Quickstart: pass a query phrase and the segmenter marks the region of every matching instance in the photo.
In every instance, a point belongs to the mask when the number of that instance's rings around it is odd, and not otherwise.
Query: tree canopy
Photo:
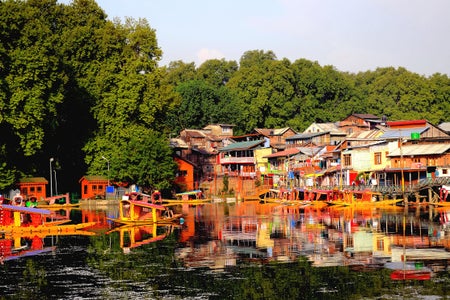
[[[77,180],[86,174],[108,175],[103,156],[109,160],[111,179],[162,189],[170,187],[176,168],[169,145],[169,137],[177,135],[183,128],[202,128],[211,123],[234,123],[236,134],[248,133],[255,128],[279,128],[289,126],[300,132],[313,122],[332,122],[340,120],[352,113],[369,113],[393,120],[408,119],[426,119],[434,124],[449,121],[446,113],[450,105],[450,82],[448,75],[436,73],[428,77],[411,72],[403,68],[383,67],[354,74],[342,72],[331,66],[322,66],[317,62],[301,58],[292,62],[284,58],[280,59],[270,50],[250,50],[244,53],[239,62],[222,59],[211,59],[198,66],[191,62],[175,61],[166,66],[158,66],[164,51],[158,46],[156,32],[145,19],[108,20],[105,13],[94,0],[74,0],[70,5],[60,4],[55,0],[34,0],[22,1],[6,0],[0,2],[0,162],[0,191],[12,187],[21,176],[47,176],[49,157],[54,157],[61,189],[75,191],[79,189]]]

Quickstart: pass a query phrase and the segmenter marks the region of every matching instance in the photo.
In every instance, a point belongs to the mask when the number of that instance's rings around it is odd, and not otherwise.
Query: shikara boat
[[[19,206],[3,204],[4,205],[0,205],[0,232],[5,235],[16,234],[36,233],[56,234],[66,232],[71,232],[93,226],[95,222],[76,224],[65,224],[71,222],[70,218],[58,216],[54,211],[37,208]]]
[[[126,199],[122,199],[119,203],[119,216],[116,218],[108,218],[108,220],[112,221],[118,224],[125,225],[142,225],[155,223],[164,224],[169,224],[178,221],[182,216],[182,214],[174,214],[172,210],[162,205],[136,200]]]
[[[377,196],[381,196],[376,194],[369,190],[359,191],[350,191],[347,190],[340,192],[339,199],[328,202],[329,205],[338,206],[343,206],[366,207],[373,207],[378,208],[394,206],[403,202],[403,199],[385,199],[379,200]]]
[[[200,190],[191,190],[193,191],[189,191],[176,194],[176,199],[163,199],[162,202],[167,203],[183,203],[196,204],[207,203],[212,201],[212,199],[206,199],[203,194],[204,193]]]
[[[390,274],[390,278],[393,280],[430,280],[431,278],[431,272],[432,271],[424,269],[426,270],[395,270]]]

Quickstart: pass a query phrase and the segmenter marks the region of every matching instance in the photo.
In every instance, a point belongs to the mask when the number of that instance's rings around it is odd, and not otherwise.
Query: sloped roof
[[[398,156],[404,155],[403,156],[426,155],[431,155],[442,154],[446,152],[450,149],[450,144],[424,144],[422,145],[405,145],[400,148],[395,149],[387,155],[391,157]],[[400,154],[400,150],[402,151]]]
[[[409,138],[411,137],[411,133],[419,133],[421,134],[429,129],[429,127],[419,127],[417,128],[394,129],[389,129],[384,132],[380,137],[382,139],[394,139],[405,138]]]
[[[385,132],[379,129],[374,129],[372,130],[365,130],[352,133],[347,136],[347,139],[372,139],[380,137],[380,136]]]
[[[233,143],[224,147],[219,149],[220,152],[233,151],[241,150],[245,150],[253,148],[265,142],[264,140],[258,140],[256,141],[251,141],[239,142]]]
[[[286,127],[284,128],[277,128],[273,129],[263,128],[255,128],[254,130],[259,133],[265,136],[275,136],[284,134],[287,131],[291,129],[290,127]]]
[[[204,138],[206,137],[206,133],[202,130],[194,129],[186,129],[184,130],[186,134],[187,135],[191,137],[200,138]]]
[[[381,118],[375,115],[371,114],[353,114],[351,115],[365,120],[381,120]]]
[[[171,138],[170,141],[170,146],[174,148],[183,148],[187,149],[188,147],[187,143],[183,140],[179,138]]]
[[[308,128],[315,127],[319,128],[322,131],[326,132],[330,132],[330,134],[337,135],[345,135],[347,134],[339,129],[338,123],[334,122],[329,122],[325,123],[314,123],[309,126],[305,131],[302,132],[305,134],[310,132],[307,132]]]
[[[100,175],[86,175],[82,177],[79,181],[80,182],[84,179],[86,179],[88,181],[107,181],[108,179],[107,177]]]
[[[323,132],[307,133],[295,134],[295,135],[288,137],[286,137],[286,140],[295,140],[308,139],[314,137],[323,135],[331,133],[328,131],[325,132]]]
[[[407,126],[417,125],[419,127],[425,127],[427,124],[427,120],[401,120],[397,121],[387,121],[386,123],[388,127]]]
[[[444,131],[449,132],[450,132],[450,122],[444,122],[440,124],[439,123],[438,128],[439,128]]]
[[[300,153],[300,150],[297,148],[290,148],[285,150],[277,152],[271,154],[263,157],[267,158],[282,157],[291,156]]]
[[[43,183],[47,184],[49,182],[43,177],[30,177],[26,178],[21,178],[19,181],[19,183]]]

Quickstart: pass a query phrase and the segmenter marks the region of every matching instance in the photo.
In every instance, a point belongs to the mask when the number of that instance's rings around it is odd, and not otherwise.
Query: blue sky
[[[221,58],[238,61],[245,52],[251,50],[272,50],[279,59],[286,58],[293,62],[297,59],[303,58],[317,62],[321,65],[332,65],[341,71],[355,72],[373,70],[379,67],[400,66],[418,74],[428,76],[434,73],[444,73],[450,76],[450,0],[229,0],[225,1],[203,0],[97,0],[98,5],[107,13],[109,19],[120,17],[145,18],[156,32],[158,43],[163,52],[163,58],[159,65],[165,65],[172,61],[181,60],[187,63],[194,62],[198,66],[205,60],[213,58]],[[60,0],[61,3],[70,3],[70,0]]]

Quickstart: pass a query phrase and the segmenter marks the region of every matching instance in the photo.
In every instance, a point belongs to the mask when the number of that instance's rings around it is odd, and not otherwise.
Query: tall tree
[[[93,109],[94,116],[98,125],[98,129],[92,139],[85,147],[86,155],[86,162],[89,166],[89,173],[98,174],[105,171],[102,155],[110,160],[111,175],[114,180],[131,182],[150,187],[167,187],[167,174],[174,176],[175,165],[169,151],[168,135],[169,129],[164,126],[163,120],[176,105],[176,95],[162,84],[162,76],[157,67],[157,62],[160,58],[161,52],[157,45],[154,30],[149,27],[146,20],[139,20],[127,19],[123,26],[116,24],[122,45],[109,58],[97,74],[96,80],[99,99]]]

